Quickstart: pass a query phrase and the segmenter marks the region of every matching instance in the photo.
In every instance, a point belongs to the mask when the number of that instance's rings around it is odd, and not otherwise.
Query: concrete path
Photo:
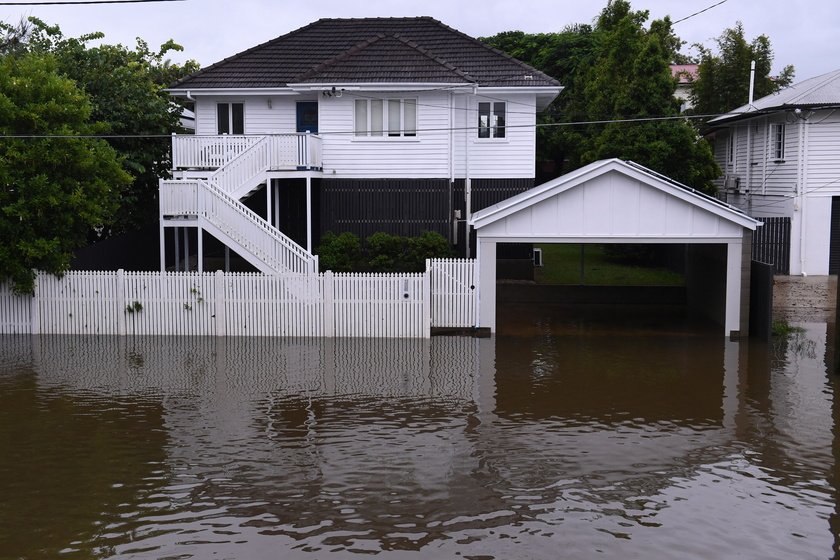
[[[778,321],[782,320],[793,322],[834,322],[837,299],[837,276],[775,276],[773,298],[774,320]]]

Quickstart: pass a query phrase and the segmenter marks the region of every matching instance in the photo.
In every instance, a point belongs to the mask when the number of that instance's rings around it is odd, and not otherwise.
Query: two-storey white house
[[[352,232],[364,238],[378,231],[402,235],[417,235],[423,230],[435,230],[465,249],[466,222],[473,212],[535,186],[535,115],[550,103],[562,89],[558,81],[430,17],[323,19],[198,71],[171,86],[171,94],[194,103],[195,135],[173,136],[174,180],[161,182],[161,267],[202,246],[208,234],[264,272],[311,269],[311,252],[324,232]]]
[[[771,224],[774,219],[789,220],[789,253],[785,251],[791,274],[814,275],[837,274],[840,269],[840,69],[796,84],[714,119],[708,123],[714,128],[716,159],[724,173],[717,185],[727,201],[754,217]],[[779,229],[779,235],[787,237],[786,229]]]

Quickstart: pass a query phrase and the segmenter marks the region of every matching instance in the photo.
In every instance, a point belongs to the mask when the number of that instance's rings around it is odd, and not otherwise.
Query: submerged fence
[[[475,261],[455,259],[428,260],[426,273],[408,274],[310,274],[267,275],[248,273],[95,272],[69,272],[62,279],[43,273],[37,274],[35,294],[22,296],[11,293],[6,287],[0,286],[0,333],[87,334],[118,335],[297,336],[354,337],[429,337],[431,327],[471,327],[475,325]]]

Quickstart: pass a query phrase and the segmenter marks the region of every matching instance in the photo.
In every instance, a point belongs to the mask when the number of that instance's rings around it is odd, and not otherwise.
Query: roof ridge
[[[292,79],[292,82],[301,82],[313,76],[334,65],[338,62],[346,59],[363,50],[368,46],[377,42],[386,37],[386,34],[380,32],[367,39],[340,53],[327,60],[322,62],[303,73]]]
[[[459,68],[458,66],[435,54],[430,50],[407,38],[402,36],[402,34],[394,32],[393,36],[418,52],[438,63],[462,77],[466,80],[474,82],[478,81],[467,72]]]
[[[324,18],[323,21],[366,21],[373,20],[380,21],[411,20],[427,20],[446,30],[456,34],[480,46],[513,62],[529,72],[529,74],[534,74],[550,81],[558,82],[556,79],[533,67],[500,50],[487,44],[482,41],[448,25],[437,19],[431,16],[414,16],[412,17],[384,17],[362,18]]]
[[[311,82],[318,79],[317,72],[366,82],[370,78],[376,81],[387,77],[376,70],[377,60],[390,58],[386,47],[377,47],[374,58],[360,52],[386,37],[393,37],[414,52],[404,50],[403,54],[427,69],[426,78],[441,78],[445,81],[462,81],[483,87],[525,87],[532,84],[543,88],[561,86],[557,80],[513,57],[430,16],[375,18],[323,18],[223,59],[173,83],[170,88],[180,90],[211,88],[285,87],[289,84],[304,79]],[[396,60],[388,60],[385,64],[395,72],[395,76],[404,77],[409,81],[423,81],[423,73],[412,75],[408,68],[401,68]],[[369,59],[356,65],[341,62],[354,55]]]
[[[467,81],[476,82],[477,80],[453,64],[440,57],[435,55],[425,48],[396,32],[380,32],[337,55],[328,60],[323,62],[294,78],[291,82],[300,82],[308,80],[331,67],[335,67],[338,63],[349,59],[374,44],[388,38],[393,38],[427,58],[444,67]]]

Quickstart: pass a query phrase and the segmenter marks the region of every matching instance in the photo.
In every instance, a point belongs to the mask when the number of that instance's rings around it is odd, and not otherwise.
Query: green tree
[[[11,280],[16,291],[24,293],[32,291],[35,268],[59,275],[67,269],[73,251],[86,244],[88,232],[93,228],[106,226],[117,207],[121,192],[131,184],[131,177],[123,170],[117,153],[103,140],[87,137],[101,132],[101,126],[90,124],[91,105],[88,96],[69,79],[58,75],[56,60],[50,54],[29,54],[0,56],[0,206],[0,279]]]
[[[104,232],[104,236],[139,228],[158,219],[158,179],[168,177],[171,166],[171,133],[181,131],[180,122],[181,109],[164,90],[172,82],[198,69],[198,64],[191,60],[182,66],[173,64],[165,56],[171,51],[182,51],[182,47],[170,40],[155,51],[150,50],[147,43],[139,39],[134,50],[118,45],[89,46],[90,42],[105,38],[101,32],[91,33],[78,38],[65,38],[58,26],[50,26],[35,18],[30,18],[31,28],[25,40],[28,49],[34,52],[52,53],[55,57],[59,73],[71,79],[91,97],[91,120],[108,124],[102,132],[109,136],[107,142],[123,156],[122,165],[135,179],[130,187],[125,190],[109,230]]]
[[[565,88],[547,109],[538,116],[537,143],[537,160],[543,162],[556,162],[562,164],[574,147],[568,145],[561,129],[553,125],[565,121],[563,109],[567,104],[578,74],[586,70],[593,60],[594,54],[594,34],[592,25],[581,24],[568,26],[559,32],[535,34],[529,34],[519,31],[503,32],[491,37],[480,38],[483,42],[504,52],[558,80]]]
[[[31,31],[32,25],[27,19],[22,19],[15,25],[0,21],[0,55],[19,53],[25,51],[25,43]]]
[[[570,147],[570,169],[576,168],[601,159],[616,158],[632,160],[700,191],[714,192],[713,180],[721,173],[708,143],[698,136],[693,126],[678,117],[679,105],[674,95],[678,81],[671,75],[670,66],[682,41],[673,34],[669,18],[653,21],[647,30],[644,25],[648,17],[648,11],[632,11],[630,3],[624,0],[610,0],[596,22],[594,54],[591,63],[577,75],[565,109],[565,119],[575,125],[564,128],[565,145]]]
[[[735,27],[726,29],[716,40],[719,52],[717,54],[702,45],[695,45],[700,54],[700,59],[697,79],[692,85],[691,98],[694,105],[693,112],[699,115],[713,115],[722,114],[747,104],[749,100],[749,87],[752,61],[756,62],[754,89],[754,99],[761,98],[791,84],[794,77],[794,67],[787,65],[777,77],[770,76],[774,56],[769,38],[762,34],[750,42],[746,40],[742,23],[737,22]]]

